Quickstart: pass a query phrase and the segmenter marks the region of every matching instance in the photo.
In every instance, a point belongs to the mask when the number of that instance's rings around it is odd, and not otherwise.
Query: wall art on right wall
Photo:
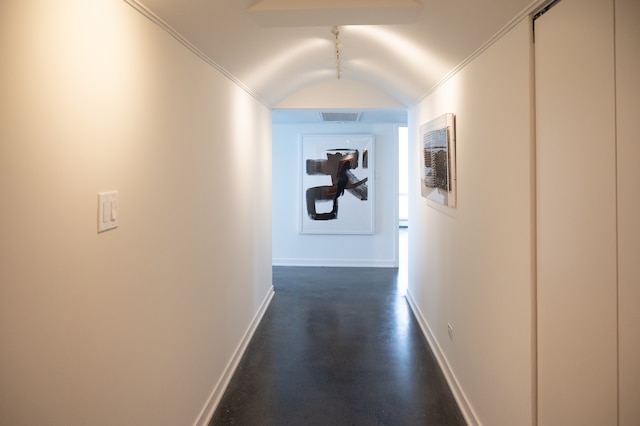
[[[456,207],[456,177],[455,144],[455,117],[453,113],[446,113],[422,125],[420,129],[423,151],[422,173],[421,180],[421,193],[423,197],[449,207]]]

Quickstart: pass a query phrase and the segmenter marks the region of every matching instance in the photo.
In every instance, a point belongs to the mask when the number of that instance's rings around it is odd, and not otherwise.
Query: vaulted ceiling
[[[321,94],[325,87],[355,93],[362,90],[380,94],[382,104],[391,107],[408,107],[416,102],[460,64],[516,18],[530,12],[541,1],[523,0],[179,0],[126,0],[142,5],[270,106],[279,108],[299,92],[315,89]],[[336,67],[336,45],[334,27],[339,31],[340,79]]]

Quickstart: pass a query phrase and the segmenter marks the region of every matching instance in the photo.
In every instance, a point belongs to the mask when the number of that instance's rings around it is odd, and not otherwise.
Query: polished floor
[[[461,425],[465,424],[440,370],[417,324],[403,295],[403,287],[398,285],[398,269],[364,268],[274,267],[273,276],[275,295],[227,389],[209,425],[403,425]]]

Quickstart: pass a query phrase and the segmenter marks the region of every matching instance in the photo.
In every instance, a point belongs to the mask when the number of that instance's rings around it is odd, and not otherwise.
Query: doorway
[[[398,129],[398,229],[398,261],[399,265],[398,280],[398,290],[403,294],[405,293],[408,279],[407,273],[408,267],[408,228],[409,224],[408,207],[408,178],[409,154],[408,127],[401,125]]]

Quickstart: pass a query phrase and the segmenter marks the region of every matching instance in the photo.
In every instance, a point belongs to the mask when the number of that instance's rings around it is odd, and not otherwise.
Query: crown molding
[[[164,30],[185,47],[212,67],[218,71],[243,90],[258,101],[270,109],[273,107],[265,100],[216,62],[199,49],[161,18],[137,0],[123,0],[123,1]]]
[[[524,19],[533,19],[533,15],[545,4],[549,2],[549,0],[535,0],[511,20],[480,47],[476,50],[463,61],[449,72],[443,78],[424,94],[418,98],[416,102],[410,106],[410,108],[416,106],[423,101],[437,90],[460,71],[466,67],[470,63],[487,50]]]

